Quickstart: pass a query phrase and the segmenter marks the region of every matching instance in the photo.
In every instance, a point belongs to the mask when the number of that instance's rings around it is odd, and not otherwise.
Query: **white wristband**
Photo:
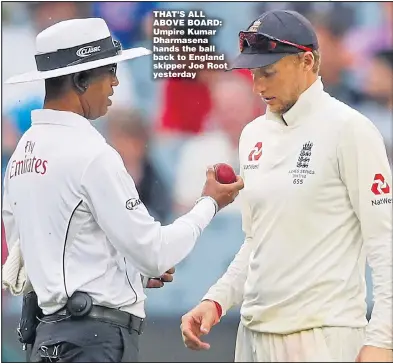
[[[199,198],[198,198],[195,203],[196,204],[202,200],[208,198],[206,199],[210,199],[213,203],[215,208],[215,212],[214,216],[219,211],[219,207],[218,204],[215,199],[209,196],[203,196]]]

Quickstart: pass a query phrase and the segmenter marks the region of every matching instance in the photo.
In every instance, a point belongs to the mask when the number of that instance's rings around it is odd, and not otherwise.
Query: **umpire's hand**
[[[208,196],[212,198],[216,201],[218,206],[218,210],[222,209],[234,201],[238,195],[240,190],[244,189],[244,181],[240,176],[236,176],[236,182],[229,184],[222,184],[217,181],[215,176],[215,172],[213,167],[209,167],[206,172],[206,180],[201,196]]]
[[[165,283],[168,283],[173,281],[173,275],[175,272],[175,267],[173,267],[167,271],[162,275],[158,278],[150,278],[146,286],[148,288],[159,288],[163,287]]]

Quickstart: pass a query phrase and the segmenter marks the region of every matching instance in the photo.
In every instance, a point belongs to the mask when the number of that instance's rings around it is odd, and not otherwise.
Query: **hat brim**
[[[48,71],[35,71],[29,72],[14,76],[10,78],[5,81],[6,84],[12,84],[36,81],[41,80],[58,77],[100,67],[103,66],[120,62],[147,55],[152,54],[152,51],[146,48],[142,47],[134,48],[123,50],[121,54],[111,57],[101,59],[94,61],[79,64],[67,67],[52,70]]]
[[[253,69],[268,66],[275,63],[284,57],[288,55],[287,53],[279,53],[257,54],[247,54],[243,53],[238,55],[230,65],[228,70],[239,69]]]

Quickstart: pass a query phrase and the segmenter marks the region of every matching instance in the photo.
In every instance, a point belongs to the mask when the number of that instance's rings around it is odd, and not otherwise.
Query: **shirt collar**
[[[65,126],[74,127],[84,127],[88,126],[93,127],[88,119],[82,116],[72,112],[52,110],[53,109],[38,109],[31,112],[32,125],[41,124],[61,125]]]
[[[318,79],[306,90],[302,93],[297,101],[291,109],[282,116],[288,126],[294,126],[300,122],[304,116],[305,112],[309,111],[316,103],[317,98],[323,94],[324,88],[323,84],[319,76]],[[267,119],[279,120],[282,124],[283,121],[280,116],[271,112],[268,106],[266,113]]]

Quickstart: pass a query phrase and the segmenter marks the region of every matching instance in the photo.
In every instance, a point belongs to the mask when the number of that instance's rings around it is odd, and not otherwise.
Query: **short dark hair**
[[[86,70],[76,73],[59,77],[47,79],[45,81],[45,85],[46,99],[51,100],[59,98],[71,90],[74,86],[74,82],[73,77],[77,75],[84,79],[87,84],[95,80],[100,78],[103,74],[107,73],[110,67],[116,66],[116,64],[112,64]]]
[[[71,74],[48,79],[45,80],[45,87],[46,99],[51,100],[61,98],[65,94],[73,89],[73,78],[76,74]],[[94,70],[88,70],[80,72],[85,80],[88,81],[94,78],[95,75]]]
[[[71,89],[72,85],[72,81],[71,79],[72,75],[66,75],[57,77],[53,78],[50,78],[45,80],[45,98],[51,100],[60,98],[62,96]]]

